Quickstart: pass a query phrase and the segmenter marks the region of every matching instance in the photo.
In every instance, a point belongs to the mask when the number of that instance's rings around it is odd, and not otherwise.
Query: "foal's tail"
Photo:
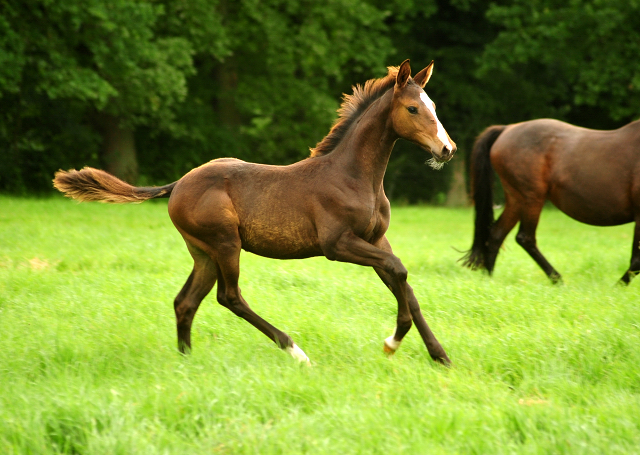
[[[168,198],[177,182],[159,187],[135,187],[104,171],[88,167],[79,170],[57,171],[53,180],[54,187],[70,198],[80,201],[95,201],[111,203],[140,203],[146,200],[157,198]]]
[[[486,268],[486,258],[488,251],[488,243],[491,227],[494,221],[493,206],[493,170],[490,159],[490,150],[497,138],[505,129],[507,125],[495,125],[488,128],[478,136],[475,142],[471,157],[472,198],[475,204],[475,219],[474,240],[471,248],[462,259],[463,265],[473,270]]]

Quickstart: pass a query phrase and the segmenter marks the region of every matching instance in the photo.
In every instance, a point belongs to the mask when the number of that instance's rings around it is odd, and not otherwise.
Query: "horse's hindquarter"
[[[493,147],[499,146],[499,161],[497,170],[503,181],[522,191],[526,198],[546,198],[569,216],[584,223],[603,226],[623,224],[633,220],[632,186],[634,173],[638,170],[640,154],[634,151],[624,133],[624,129],[609,131],[600,131],[577,127],[557,120],[543,119],[512,125]],[[492,163],[494,160],[494,150],[492,150]]]
[[[517,198],[523,205],[532,200],[543,201],[547,196],[549,185],[549,150],[554,148],[557,141],[556,135],[540,134],[543,130],[549,128],[539,120],[509,125],[497,139],[491,149],[490,156],[491,162],[503,185],[507,197]],[[556,126],[552,121],[550,127]]]

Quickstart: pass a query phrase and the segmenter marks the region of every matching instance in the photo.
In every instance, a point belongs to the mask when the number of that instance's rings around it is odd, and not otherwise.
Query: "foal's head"
[[[424,69],[411,78],[411,71],[409,60],[405,60],[399,68],[397,73],[390,116],[394,130],[399,136],[412,142],[431,152],[432,158],[427,162],[434,168],[439,169],[452,158],[457,148],[436,116],[435,105],[423,89],[429,80],[433,71],[433,61]]]

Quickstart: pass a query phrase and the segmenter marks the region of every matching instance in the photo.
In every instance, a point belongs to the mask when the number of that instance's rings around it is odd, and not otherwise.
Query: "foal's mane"
[[[333,151],[343,138],[350,127],[355,121],[372,103],[378,99],[389,89],[395,84],[396,78],[398,71],[398,67],[388,67],[388,74],[382,78],[367,80],[363,86],[359,84],[353,86],[353,95],[343,94],[343,101],[338,111],[339,117],[334,124],[327,136],[318,143],[315,148],[310,149],[312,158],[328,154]]]

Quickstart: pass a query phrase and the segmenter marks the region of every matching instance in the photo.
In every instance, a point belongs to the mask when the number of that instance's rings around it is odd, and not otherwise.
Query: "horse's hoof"
[[[437,357],[433,358],[434,361],[446,367],[448,367],[450,368],[454,366],[446,354],[445,353],[443,357]]]
[[[306,354],[294,343],[292,344],[293,345],[288,347],[284,350],[288,353],[295,359],[302,363],[304,363],[308,365],[310,365],[310,361]]]
[[[397,350],[399,347],[401,342],[396,340],[395,341],[394,335],[392,335],[384,340],[383,350],[386,355],[389,356],[393,355]]]
[[[552,273],[549,277],[550,280],[552,284],[557,285],[563,285],[564,283],[562,278],[561,275]]]
[[[178,350],[181,355],[186,356],[190,355],[191,353],[191,348],[187,343],[180,341],[178,343]]]
[[[396,351],[387,345],[385,341],[383,345],[383,350],[386,356],[387,355],[389,357],[395,354]]]

